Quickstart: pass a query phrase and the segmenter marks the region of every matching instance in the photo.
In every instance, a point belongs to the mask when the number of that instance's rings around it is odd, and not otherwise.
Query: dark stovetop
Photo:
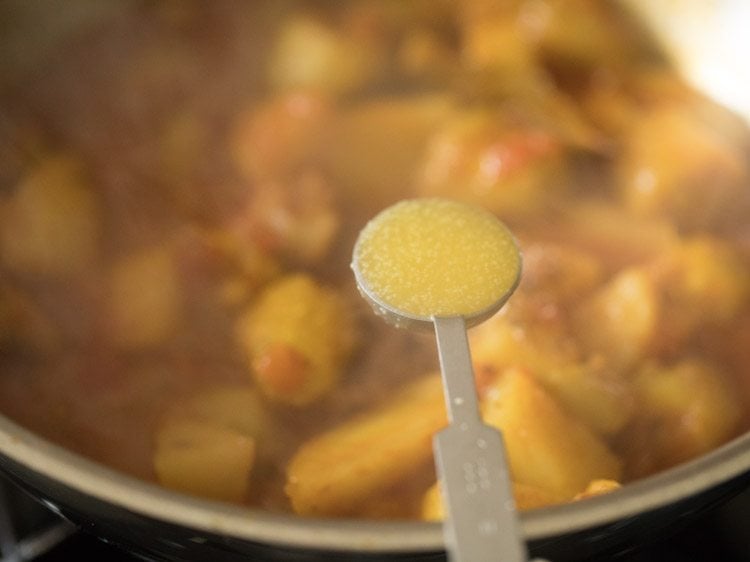
[[[0,480],[0,562],[65,562],[91,560],[100,560],[110,562],[132,562],[142,559],[83,531],[60,519],[53,513],[31,499],[4,479]],[[633,552],[615,558],[580,561],[585,562],[750,562],[750,488],[723,505],[698,517],[679,530],[653,544],[638,545]]]

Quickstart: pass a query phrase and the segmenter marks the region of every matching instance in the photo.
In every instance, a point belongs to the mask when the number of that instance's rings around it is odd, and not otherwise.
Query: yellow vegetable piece
[[[429,139],[423,160],[417,171],[417,191],[421,196],[448,197],[479,205],[507,219],[528,217],[547,209],[560,201],[565,192],[565,180],[569,174],[563,144],[555,132],[531,124],[523,125],[506,122],[507,116],[489,111],[470,111],[458,115],[450,120]]]
[[[154,462],[154,466],[158,481],[168,488],[195,495],[223,501],[241,502],[246,499],[249,489],[250,475],[255,457],[255,440],[237,431],[209,423],[197,421],[173,421],[167,423],[158,434]]]
[[[248,359],[253,376],[266,396],[281,402],[300,405],[314,401],[334,387],[354,346],[356,336],[350,309],[336,292],[320,285],[308,275],[298,274],[288,276],[269,286],[239,320],[237,328],[238,339]]]
[[[0,257],[11,270],[27,274],[58,275],[81,274],[96,260],[101,232],[99,204],[89,187],[78,162],[69,158],[58,157],[47,159],[21,182],[14,196],[8,200],[0,228]]]
[[[428,489],[423,498],[421,510],[421,518],[430,521],[441,521],[445,516],[445,512],[442,501],[442,497],[439,486],[439,483],[436,483]]]
[[[656,341],[662,334],[664,327],[660,324],[662,308],[658,290],[652,277],[643,268],[630,268],[622,271],[606,284],[577,310],[575,316],[576,332],[584,343],[590,353],[599,353],[607,358],[607,363],[622,372],[631,368],[655,349]]]
[[[207,389],[172,406],[157,430],[154,466],[158,480],[168,487],[201,496],[230,501],[245,501],[250,488],[251,472],[256,471],[261,457],[274,454],[274,442],[265,438],[270,426],[270,420],[256,390],[244,385],[225,385]]]
[[[238,432],[259,441],[268,428],[270,422],[263,402],[255,389],[242,385],[225,385],[206,390],[175,406],[173,410],[174,416],[208,423]]]
[[[687,230],[705,229],[730,224],[742,224],[748,212],[747,184],[750,170],[740,144],[725,135],[724,131],[711,120],[702,118],[692,107],[673,104],[641,114],[631,127],[625,140],[623,154],[619,160],[618,173],[624,203],[636,213],[645,216],[659,216],[668,218]]]
[[[296,513],[307,515],[328,516],[355,515],[360,504],[369,498],[389,489],[432,458],[432,435],[447,424],[440,378],[433,374],[411,385],[386,405],[352,420],[314,438],[300,448],[288,464],[286,492]]]
[[[574,500],[580,500],[605,494],[618,489],[621,488],[621,484],[615,480],[597,479],[589,483],[585,490],[575,496]]]
[[[178,274],[174,260],[169,249],[163,246],[157,246],[122,258],[115,262],[110,272],[109,283],[109,310],[113,341],[122,348],[139,348],[163,343],[172,333],[180,321],[181,309],[181,298]]]
[[[366,84],[377,74],[383,62],[376,44],[366,44],[351,37],[315,18],[304,15],[299,15],[288,20],[282,29],[278,40],[271,55],[269,78],[271,84],[277,91],[286,91],[298,89],[308,89],[334,95],[338,95],[354,91]]]
[[[660,279],[676,313],[686,316],[685,320],[695,325],[706,323],[717,323],[726,322],[736,317],[750,300],[750,269],[740,253],[725,242],[715,238],[705,236],[690,239],[678,247],[664,259],[660,265],[662,274]]]
[[[613,435],[626,425],[635,410],[629,381],[608,369],[598,359],[586,360],[579,356],[577,347],[571,343],[566,324],[536,325],[532,318],[519,322],[510,318],[517,307],[523,303],[522,295],[517,295],[504,311],[470,332],[473,359],[477,372],[500,372],[509,366],[519,366],[531,372],[536,380],[568,411],[598,434]]]
[[[594,433],[564,410],[534,379],[530,374],[520,369],[511,368],[502,373],[495,385],[487,394],[483,406],[484,420],[502,431],[509,460],[513,481],[548,490],[570,500],[592,480],[600,478],[619,480],[621,473],[621,462]]]
[[[652,364],[644,366],[635,378],[640,402],[640,422],[625,439],[640,450],[636,455],[644,465],[636,466],[634,472],[662,469],[705,453],[730,439],[737,432],[742,415],[740,399],[732,386],[718,368],[702,360],[686,360],[671,367]]]
[[[357,265],[359,284],[379,302],[407,315],[424,318],[435,316],[474,316],[493,307],[502,296],[511,292],[520,277],[521,259],[512,234],[493,215],[479,208],[444,199],[415,199],[401,202],[387,209],[370,221],[361,232],[354,250],[354,260]]]

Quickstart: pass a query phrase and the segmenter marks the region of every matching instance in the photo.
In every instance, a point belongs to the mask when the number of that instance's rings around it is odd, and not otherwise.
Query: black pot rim
[[[0,454],[23,469],[15,476],[23,480],[27,470],[105,503],[148,517],[195,531],[266,544],[317,550],[373,552],[426,552],[444,549],[440,523],[325,519],[314,519],[274,513],[190,497],[115,471],[56,445],[25,429],[7,418],[0,416]],[[524,539],[531,541],[560,536],[602,526],[670,505],[750,473],[750,431],[708,454],[677,467],[627,485],[617,491],[583,501],[524,512],[520,516]]]

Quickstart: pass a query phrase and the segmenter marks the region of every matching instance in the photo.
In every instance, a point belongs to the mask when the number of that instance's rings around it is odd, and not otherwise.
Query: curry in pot
[[[521,244],[525,271],[518,291],[501,312],[469,333],[484,418],[504,432],[518,507],[528,509],[599,494],[705,453],[749,429],[750,415],[750,138],[742,122],[683,83],[636,23],[612,3],[581,0],[356,1],[348,2],[112,2],[113,16],[66,38],[44,61],[0,89],[0,411],[51,440],[119,470],[190,494],[308,516],[382,518],[437,518],[442,515],[432,465],[431,436],[446,423],[432,336],[395,331],[374,318],[357,294],[349,263],[353,241],[369,217],[399,199],[431,195],[475,203],[494,213],[513,229]]]

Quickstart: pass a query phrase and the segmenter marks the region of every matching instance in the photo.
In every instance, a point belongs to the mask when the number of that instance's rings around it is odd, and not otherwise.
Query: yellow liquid
[[[401,202],[383,211],[368,223],[361,232],[354,250],[354,261],[357,265],[360,285],[374,300],[397,312],[419,318],[462,316],[468,318],[483,313],[504,299],[514,288],[520,275],[521,259],[515,240],[509,230],[491,214],[480,208],[444,199],[415,199]]]

